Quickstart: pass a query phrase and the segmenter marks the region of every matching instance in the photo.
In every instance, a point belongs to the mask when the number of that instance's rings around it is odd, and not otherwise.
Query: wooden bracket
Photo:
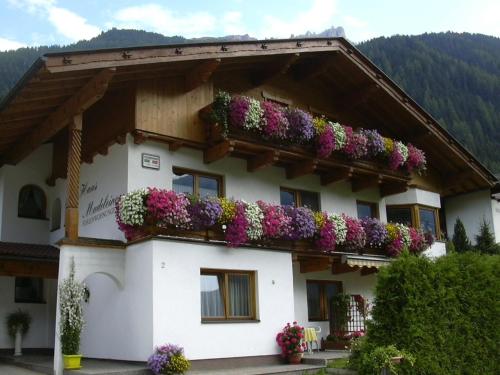
[[[247,172],[253,172],[259,169],[275,164],[279,159],[279,151],[275,150],[271,150],[257,155],[253,157],[247,161]]]
[[[185,82],[185,93],[193,90],[197,87],[207,82],[219,66],[222,60],[218,58],[204,61],[197,66],[190,72],[186,75]]]
[[[69,123],[73,117],[81,114],[94,103],[101,99],[108,87],[109,83],[116,72],[116,68],[108,68],[102,70],[98,73],[73,96],[69,99],[49,116],[41,125],[37,127],[19,143],[14,145],[4,158],[6,162],[12,164],[16,164],[40,145],[50,139]]]
[[[332,260],[328,257],[318,257],[316,258],[311,258],[299,259],[300,265],[300,273],[305,273],[323,271],[328,270],[332,264]]]
[[[383,179],[381,175],[367,175],[361,176],[359,175],[354,178],[353,178],[351,182],[352,188],[352,192],[357,192],[371,188],[379,187],[382,183]]]
[[[205,150],[204,151],[204,163],[208,164],[209,163],[219,160],[230,154],[234,151],[235,142],[226,140],[213,146]]]
[[[179,150],[183,145],[183,143],[179,141],[180,142],[173,142],[169,143],[169,151],[173,151],[172,152]]]
[[[337,169],[331,170],[331,171],[321,175],[320,180],[322,185],[324,186],[332,184],[341,181],[349,179],[353,176],[354,171],[352,167],[348,168],[342,169]]]
[[[304,175],[311,174],[316,170],[318,164],[318,160],[314,159],[310,160],[307,160],[288,166],[286,170],[286,175],[287,179],[293,179]]]
[[[118,143],[120,145],[124,145],[126,142],[126,134],[121,134],[116,137],[116,143]]]
[[[339,274],[346,273],[355,272],[360,268],[357,266],[351,267],[345,263],[333,263],[332,266],[332,274]]]
[[[147,140],[148,136],[142,132],[138,131],[134,131],[136,132],[133,132],[134,144],[139,145],[143,143]]]

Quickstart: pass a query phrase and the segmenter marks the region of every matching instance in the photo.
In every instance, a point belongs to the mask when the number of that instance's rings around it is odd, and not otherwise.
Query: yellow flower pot
[[[81,369],[81,360],[82,356],[81,354],[79,355],[63,355],[64,363],[64,369],[68,369],[72,370]]]

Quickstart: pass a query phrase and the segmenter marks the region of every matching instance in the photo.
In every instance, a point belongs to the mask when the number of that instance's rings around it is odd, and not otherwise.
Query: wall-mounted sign
[[[145,168],[160,170],[160,158],[158,155],[154,155],[145,153],[142,153],[142,167]]]

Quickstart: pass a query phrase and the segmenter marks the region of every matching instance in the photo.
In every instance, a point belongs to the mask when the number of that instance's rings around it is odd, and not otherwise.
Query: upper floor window
[[[378,204],[373,202],[357,201],[357,215],[358,219],[371,218],[378,218]]]
[[[425,232],[430,232],[436,238],[441,238],[439,220],[439,209],[437,208],[418,205],[408,205],[404,206],[387,206],[387,218],[389,222],[399,223],[421,229]]]
[[[206,321],[229,320],[256,320],[255,272],[249,271],[202,270],[201,270],[200,288],[201,294],[201,318]]]
[[[182,193],[190,195],[196,195],[202,198],[210,196],[215,197],[223,197],[222,180],[222,176],[216,175],[174,167],[173,170],[174,176],[172,184],[173,190],[177,193]]]
[[[58,198],[56,198],[53,203],[52,205],[51,216],[51,230],[53,231],[61,228],[61,200]]]
[[[26,185],[21,188],[19,193],[18,202],[18,217],[38,219],[46,219],[46,199],[45,194],[42,189],[35,185]]]
[[[44,303],[43,286],[43,278],[21,277],[15,277],[15,303]]]
[[[307,207],[314,211],[320,211],[320,205],[319,194],[316,192],[312,192],[300,190],[291,189],[287,188],[280,188],[280,205],[287,205],[297,207]]]

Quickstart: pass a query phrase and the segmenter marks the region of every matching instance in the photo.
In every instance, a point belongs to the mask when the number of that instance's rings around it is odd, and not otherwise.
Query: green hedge
[[[500,355],[498,346],[500,342],[500,256],[490,256],[473,253],[447,255],[435,261],[413,256],[404,256],[394,262],[379,273],[376,289],[376,299],[372,314],[373,320],[369,326],[368,335],[364,349],[372,352],[377,347],[392,345],[415,356],[415,365],[410,368],[403,366],[399,373],[406,374],[446,375],[455,374],[500,374]],[[360,374],[369,374],[368,370],[360,370]]]

